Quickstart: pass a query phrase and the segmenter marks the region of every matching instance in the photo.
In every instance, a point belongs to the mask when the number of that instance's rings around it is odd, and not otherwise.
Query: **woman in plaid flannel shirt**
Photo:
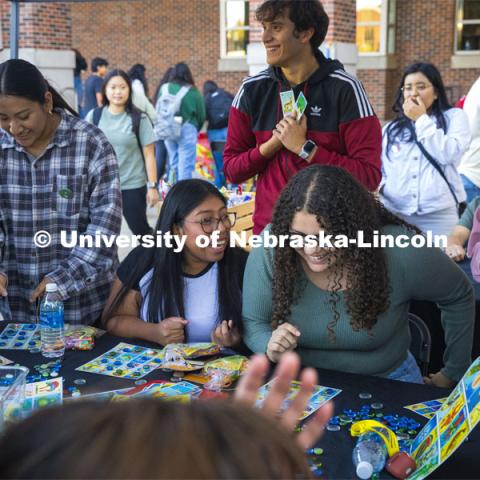
[[[98,318],[108,294],[118,262],[116,248],[106,246],[87,248],[62,246],[60,233],[65,231],[68,239],[71,233],[117,235],[121,225],[121,200],[117,162],[113,149],[101,131],[94,126],[77,118],[77,114],[49,84],[35,66],[23,60],[10,60],[0,65],[0,295],[3,315],[16,322],[36,322],[37,305],[48,283],[56,283],[65,304],[65,322],[91,324]],[[49,232],[40,235],[39,231]]]

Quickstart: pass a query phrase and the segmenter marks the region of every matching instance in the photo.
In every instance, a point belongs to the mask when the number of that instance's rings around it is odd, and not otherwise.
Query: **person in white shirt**
[[[397,93],[393,108],[398,117],[386,125],[383,131],[382,170],[382,180],[380,184],[380,197],[386,207],[409,223],[413,224],[425,232],[430,231],[435,235],[447,235],[458,221],[458,208],[460,203],[465,201],[466,195],[463,184],[457,169],[463,154],[469,146],[471,137],[467,116],[461,109],[453,108],[449,105],[440,73],[434,65],[426,63],[417,63],[408,67],[404,73]]]
[[[463,109],[468,118],[472,137],[472,141],[469,148],[462,157],[460,165],[458,169],[461,175],[467,195],[467,201],[471,202],[475,197],[480,196],[480,76],[475,82],[468,93],[464,102]]]
[[[156,114],[155,109],[148,97],[148,83],[146,77],[146,67],[142,64],[134,64],[127,73],[131,81],[132,89],[132,100],[134,105],[141,111],[146,113],[153,125],[156,119]]]

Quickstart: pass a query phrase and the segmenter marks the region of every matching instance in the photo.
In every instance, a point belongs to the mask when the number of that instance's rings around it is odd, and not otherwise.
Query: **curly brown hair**
[[[337,167],[315,165],[304,169],[291,179],[281,194],[276,204],[273,215],[271,229],[273,235],[288,235],[295,212],[304,211],[315,216],[319,224],[328,234],[345,236],[350,239],[357,237],[358,231],[364,231],[364,242],[373,242],[374,233],[387,224],[402,225],[416,232],[420,232],[390,212],[369,192],[347,172]],[[330,303],[334,317],[327,325],[330,339],[335,340],[334,329],[340,316],[336,307],[343,280],[347,286],[345,293],[346,305],[353,331],[370,330],[375,325],[378,316],[389,307],[389,283],[385,256],[382,248],[361,248],[357,245],[335,251],[336,262],[329,275]],[[288,247],[275,250],[274,262],[273,303],[272,326],[275,330],[280,323],[285,322],[291,313],[290,306],[297,302],[306,282],[292,282],[292,278],[306,278],[301,273],[302,267],[295,249]]]

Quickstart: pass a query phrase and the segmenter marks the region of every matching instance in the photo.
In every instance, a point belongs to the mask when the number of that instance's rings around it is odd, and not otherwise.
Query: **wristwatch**
[[[316,146],[315,142],[311,140],[307,140],[304,144],[299,154],[298,154],[301,159],[307,160],[310,155]]]
[[[156,183],[158,182],[147,182],[147,188],[150,189],[156,189],[158,184]]]

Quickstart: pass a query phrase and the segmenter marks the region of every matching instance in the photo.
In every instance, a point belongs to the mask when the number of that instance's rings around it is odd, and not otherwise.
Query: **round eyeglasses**
[[[218,229],[220,222],[222,223],[224,227],[228,229],[233,227],[236,222],[236,212],[229,212],[219,217],[211,217],[205,218],[199,221],[190,221],[184,220],[188,223],[193,223],[200,224],[204,233],[209,234],[213,232]]]

